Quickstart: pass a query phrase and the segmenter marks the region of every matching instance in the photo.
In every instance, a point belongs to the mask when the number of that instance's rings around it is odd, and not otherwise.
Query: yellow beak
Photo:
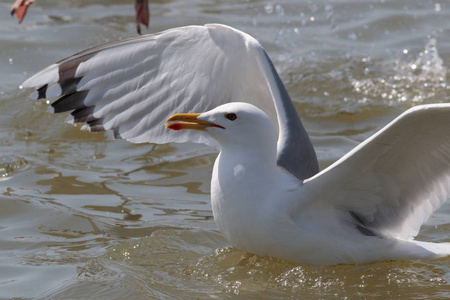
[[[193,129],[194,130],[204,130],[208,127],[216,127],[220,128],[225,129],[225,128],[221,126],[214,123],[202,120],[197,119],[198,116],[202,114],[198,113],[183,113],[181,114],[176,114],[171,116],[166,122],[166,128],[173,130]]]

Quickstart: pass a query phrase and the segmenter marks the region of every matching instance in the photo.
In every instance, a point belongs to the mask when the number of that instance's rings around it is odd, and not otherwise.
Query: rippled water
[[[66,116],[49,114],[45,103],[28,100],[29,91],[22,91],[17,88],[27,77],[50,64],[83,49],[112,40],[135,36],[133,0],[63,1],[37,0],[20,26],[14,18],[0,17],[0,298],[86,298],[109,299],[190,298],[286,298],[299,299],[371,297],[394,298],[450,298],[450,260],[384,262],[360,266],[348,265],[321,267],[298,266],[276,259],[249,255],[231,248],[215,227],[209,203],[209,181],[215,153],[202,145],[135,145],[82,131],[78,128],[64,123]],[[450,4],[445,1],[344,0],[340,1],[160,1],[151,2],[150,33],[186,24],[225,23],[251,33],[264,45],[284,80],[317,150],[321,167],[327,166],[409,107],[423,103],[450,102],[449,64],[450,60]],[[450,204],[446,204],[425,225],[418,238],[430,241],[450,241]],[[13,0],[0,0],[0,8],[5,16]]]

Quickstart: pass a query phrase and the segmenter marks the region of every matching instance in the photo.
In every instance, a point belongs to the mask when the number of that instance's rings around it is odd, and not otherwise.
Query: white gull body
[[[258,42],[246,34],[222,24],[176,28],[160,33],[104,45],[82,52],[50,66],[27,80],[22,87],[37,87],[36,98],[60,97],[52,105],[56,112],[71,111],[75,122],[86,122],[91,131],[113,130],[115,137],[135,142],[154,142],[158,143],[191,141],[209,143],[211,138],[219,144],[220,153],[215,163],[212,177],[211,196],[214,218],[221,232],[234,247],[248,252],[273,256],[300,263],[317,264],[364,263],[378,260],[434,258],[450,255],[450,244],[420,242],[412,240],[428,217],[448,199],[450,186],[450,104],[421,105],[406,112],[330,167],[319,173],[315,152],[290,99],[268,56]],[[164,127],[164,120],[173,113],[209,111],[194,115],[175,115],[169,119],[168,129],[199,129],[171,131]],[[228,103],[245,100],[250,103]]]
[[[426,119],[427,113],[437,118],[435,126],[450,114],[450,105],[431,105],[417,108],[407,112],[332,166],[312,178],[302,181],[295,178],[277,165],[277,135],[269,118],[259,109],[247,103],[228,103],[194,118],[185,118],[183,113],[169,118],[169,128],[175,124],[176,130],[183,129],[183,124],[188,124],[186,129],[200,129],[218,142],[221,150],[213,169],[211,195],[214,218],[220,230],[233,246],[251,253],[270,255],[301,263],[315,264],[364,263],[378,260],[397,259],[437,258],[450,254],[450,243],[433,244],[411,240],[411,232],[416,233],[424,220],[448,196],[448,174],[433,183],[436,190],[429,189],[423,190],[425,169],[416,170],[417,165],[406,152],[410,146],[418,147],[420,136],[425,136],[414,122]],[[434,157],[442,163],[449,159],[437,149],[428,162],[422,161],[419,165],[431,166]],[[410,186],[406,187],[400,183],[411,178],[422,187]],[[407,128],[419,134],[418,138],[402,136],[407,133]],[[234,120],[227,120],[229,113],[236,116]],[[384,167],[388,173],[376,174]],[[406,165],[400,169],[397,159]],[[400,155],[406,156],[407,165]],[[200,120],[200,128],[194,126]],[[407,139],[401,143],[396,139]],[[387,156],[383,148],[389,149]],[[415,155],[417,150],[409,149]]]

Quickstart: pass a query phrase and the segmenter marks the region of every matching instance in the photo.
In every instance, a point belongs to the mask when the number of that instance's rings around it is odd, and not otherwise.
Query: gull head
[[[201,113],[188,113],[176,114],[170,117],[166,122],[166,127],[173,130],[182,130],[189,129],[202,131],[217,141],[222,149],[229,146],[236,147],[240,146],[250,148],[262,147],[271,149],[275,147],[276,152],[276,143],[277,137],[274,126],[268,116],[262,110],[248,103],[234,102],[222,105],[207,112]]]

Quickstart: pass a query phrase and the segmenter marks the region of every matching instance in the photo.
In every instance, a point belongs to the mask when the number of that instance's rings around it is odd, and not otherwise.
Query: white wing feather
[[[315,193],[319,203],[326,203],[337,209],[348,211],[361,230],[379,235],[409,238],[417,235],[421,225],[426,222],[430,215],[448,199],[450,188],[450,104],[433,104],[431,105],[418,106],[407,111],[331,166],[305,182],[305,187]]]
[[[91,116],[96,120],[100,120],[104,130],[115,130],[115,136],[135,143],[150,142],[159,143],[192,141],[211,144],[209,140],[194,131],[169,132],[164,126],[164,122],[171,114],[181,112],[203,112],[227,102],[236,101],[252,102],[263,109],[276,121],[275,110],[271,94],[266,81],[257,64],[250,54],[259,44],[251,37],[228,27],[215,25],[193,26],[174,29],[159,34],[136,38],[91,49],[68,58],[43,70],[22,84],[23,87],[34,87],[39,88],[46,85],[46,91],[57,90],[61,86],[63,95],[85,91],[87,95],[81,94],[83,104],[87,107],[95,107]],[[61,68],[64,64],[73,70],[68,82],[61,81]],[[53,92],[48,95],[42,95],[41,98],[58,96]],[[69,101],[74,102],[75,94]]]
[[[190,26],[172,29],[160,33],[107,44],[84,51],[50,66],[24,82],[22,87],[34,87],[38,89],[37,98],[61,97],[52,104],[56,112],[71,111],[75,122],[87,122],[91,131],[113,130],[116,138],[121,138],[136,143],[151,142],[155,143],[184,142],[188,141],[211,144],[209,139],[195,131],[171,131],[165,128],[164,122],[171,114],[183,112],[204,112],[227,102],[249,102],[264,110],[279,129],[279,164],[299,178],[307,178],[318,172],[318,165],[314,150],[281,80],[267,55],[259,43],[251,36],[225,25],[210,24],[203,26]]]

